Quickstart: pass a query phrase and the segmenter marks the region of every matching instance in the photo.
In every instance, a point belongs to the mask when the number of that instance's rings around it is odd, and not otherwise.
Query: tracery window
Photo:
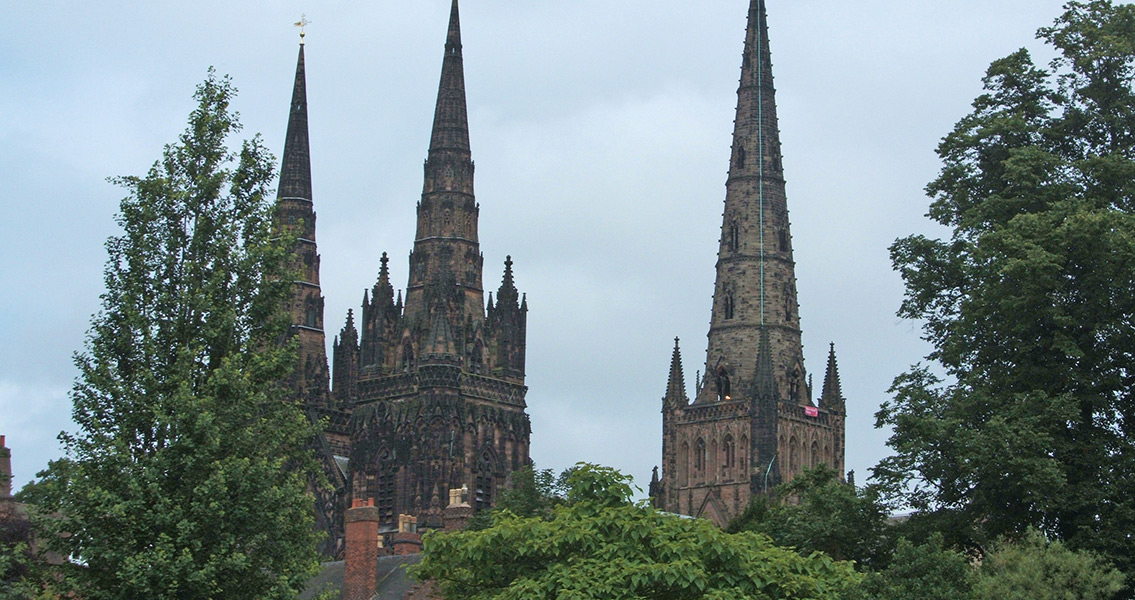
[[[735,447],[732,435],[727,434],[723,441],[723,469],[727,470],[735,467]]]

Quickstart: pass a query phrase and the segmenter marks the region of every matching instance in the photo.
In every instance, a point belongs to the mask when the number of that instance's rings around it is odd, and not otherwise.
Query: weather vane
[[[311,24],[311,21],[306,19],[306,14],[301,14],[301,19],[294,24],[294,26],[299,27],[301,31],[300,30],[301,45],[305,36],[305,29],[307,25]]]

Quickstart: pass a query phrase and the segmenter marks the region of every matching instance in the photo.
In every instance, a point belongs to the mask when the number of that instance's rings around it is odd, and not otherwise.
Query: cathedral
[[[278,190],[277,219],[298,236],[295,267],[301,274],[291,301],[292,333],[298,342],[299,366],[289,385],[303,401],[313,421],[324,423],[324,433],[315,444],[329,484],[313,483],[317,498],[317,525],[329,534],[322,552],[333,557],[343,555],[345,509],[353,503],[372,503],[379,513],[379,531],[396,532],[402,514],[414,518],[421,528],[441,528],[451,489],[467,488],[471,509],[480,510],[491,506],[512,472],[529,463],[530,425],[525,403],[526,301],[514,284],[511,258],[506,260],[500,287],[486,299],[482,281],[483,261],[478,238],[479,206],[474,195],[474,167],[470,147],[458,2],[453,0],[421,196],[405,294],[395,291],[389,275],[387,254],[383,254],[373,288],[364,292],[358,323],[352,310],[333,344],[333,379],[329,377],[310,165],[303,45],[301,41]]]
[[[709,519],[723,526],[744,510],[752,497],[801,473],[806,468],[826,463],[842,476],[844,469],[845,411],[833,344],[818,402],[804,367],[794,267],[764,0],[750,0],[718,257],[704,375],[695,382],[692,401],[687,395],[679,347],[676,340],[663,405],[662,476],[656,472],[649,488],[653,504],[662,510]]]
[[[465,489],[470,510],[490,508],[513,471],[529,463],[530,426],[525,400],[526,301],[514,284],[512,258],[505,261],[500,286],[486,298],[468,123],[458,1],[452,2],[407,281],[403,294],[391,282],[387,254],[381,257],[376,284],[364,292],[360,312],[349,311],[334,342],[329,372],[311,178],[302,36],[280,176],[276,218],[297,235],[296,280],[290,309],[300,365],[288,386],[302,399],[311,419],[325,426],[313,448],[322,461],[325,480],[313,479],[319,527],[329,533],[323,553],[342,557],[348,506],[373,506],[380,532],[395,532],[406,518],[427,529],[442,528],[451,490]],[[815,465],[827,464],[842,476],[844,469],[845,411],[833,344],[818,398],[804,368],[799,311],[764,0],[750,0],[705,366],[688,398],[677,340],[663,403],[662,468],[649,485],[652,502],[662,510],[709,519],[722,525],[743,511],[753,497]]]

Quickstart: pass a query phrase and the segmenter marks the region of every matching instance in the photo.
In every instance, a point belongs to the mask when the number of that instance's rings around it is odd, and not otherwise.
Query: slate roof
[[[420,562],[421,554],[378,557],[376,594],[373,600],[402,600],[413,586],[414,582],[407,574],[406,567]],[[312,600],[325,591],[335,591],[334,598],[338,598],[342,590],[345,572],[345,564],[342,560],[323,564],[321,572],[309,582],[307,589],[300,596],[300,600]]]

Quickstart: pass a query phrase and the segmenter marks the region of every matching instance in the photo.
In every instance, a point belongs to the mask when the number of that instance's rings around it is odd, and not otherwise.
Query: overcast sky
[[[72,429],[68,392],[76,372],[72,362],[100,300],[105,239],[117,232],[113,218],[123,191],[105,182],[107,176],[142,174],[184,127],[195,87],[211,65],[234,78],[246,135],[259,132],[277,155],[282,151],[302,13],[308,17],[306,57],[313,178],[329,341],[375,280],[382,251],[390,252],[393,284],[404,289],[445,35],[450,0],[300,2],[296,0],[199,0],[191,2],[41,0],[6,4],[0,49],[0,429],[12,451],[17,488],[60,453],[57,432]],[[562,468],[581,460],[616,466],[645,486],[661,454],[661,408],[674,336],[680,336],[688,384],[703,366],[748,0],[463,0],[462,32],[486,290],[498,288],[506,254],[515,259],[516,284],[529,300],[527,382],[533,458],[538,467]],[[937,174],[936,143],[969,109],[988,63],[1025,45],[1048,61],[1033,33],[1060,14],[1061,0],[767,0],[807,367],[820,389],[829,341],[835,342],[848,409],[847,464],[863,483],[869,468],[887,453],[886,432],[873,429],[874,415],[893,378],[928,352],[917,323],[897,319],[903,284],[890,267],[887,249],[897,236],[936,231],[924,217],[928,202],[922,188]]]

